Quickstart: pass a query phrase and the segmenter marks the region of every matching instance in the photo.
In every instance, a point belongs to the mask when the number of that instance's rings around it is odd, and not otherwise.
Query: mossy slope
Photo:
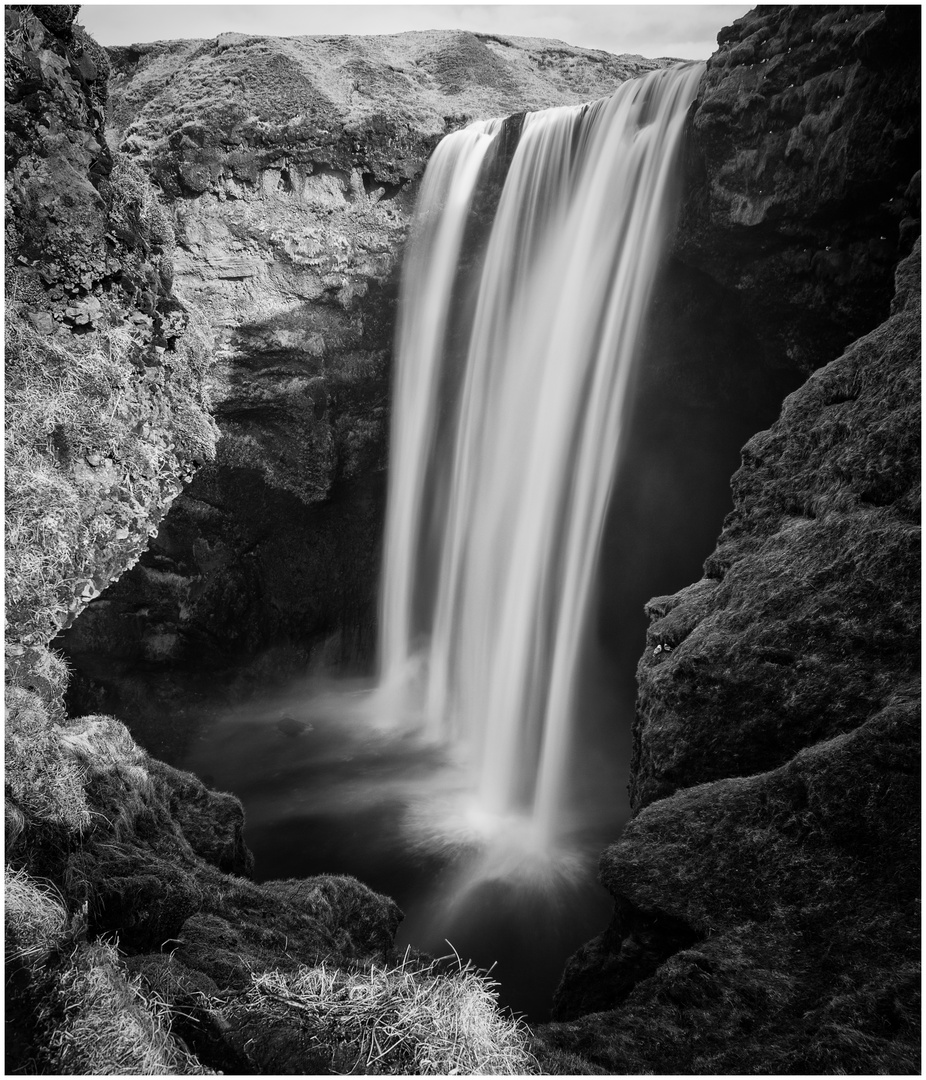
[[[104,52],[57,8],[33,10],[19,5],[6,10],[6,282],[7,640],[24,645],[44,643],[138,558],[167,508],[196,467],[214,456],[216,429],[205,407],[203,378],[212,354],[209,332],[171,293],[173,229],[148,180],[129,161],[112,155],[102,133],[108,63]]]

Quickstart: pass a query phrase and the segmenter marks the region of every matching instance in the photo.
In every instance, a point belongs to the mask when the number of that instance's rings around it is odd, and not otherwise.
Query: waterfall
[[[455,746],[472,768],[475,803],[482,815],[526,822],[539,846],[553,841],[564,796],[581,650],[605,515],[619,454],[636,343],[673,213],[672,185],[687,111],[703,71],[703,64],[670,67],[622,85],[612,97],[583,106],[556,108],[527,115],[507,173],[483,256],[461,272],[469,219],[504,127],[498,120],[473,125],[441,141],[424,176],[401,286],[380,628],[380,683],[425,736]]]

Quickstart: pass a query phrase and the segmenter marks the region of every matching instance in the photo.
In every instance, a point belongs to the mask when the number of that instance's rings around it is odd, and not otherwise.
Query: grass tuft
[[[300,1023],[310,1034],[312,1041],[330,1048],[332,1071],[365,1074],[465,1075],[514,1075],[538,1072],[537,1063],[526,1047],[531,1034],[522,1021],[499,1010],[495,983],[487,974],[457,960],[457,970],[447,971],[446,961],[436,961],[422,968],[406,959],[396,967],[373,967],[368,971],[349,972],[323,964],[289,973],[274,971],[254,974],[249,992],[233,1010],[259,1010],[261,1016]]]
[[[68,915],[60,899],[50,887],[41,885],[22,870],[17,870],[7,866],[5,870],[5,906],[6,956],[8,961],[14,959],[21,960],[31,966],[42,962],[63,938],[68,925]]]
[[[70,832],[82,833],[89,825],[90,817],[83,786],[83,774],[79,764],[63,752],[60,737],[62,730],[52,723],[44,703],[37,694],[16,686],[6,688],[5,786],[7,799],[13,805],[8,818],[13,835],[8,837],[8,842],[14,842],[23,831],[28,821],[58,825]]]
[[[78,947],[67,966],[59,975],[56,988],[64,1020],[52,1026],[46,1051],[55,1072],[74,1075],[194,1075],[212,1074],[171,1035],[170,1010],[157,996],[143,990],[138,982],[125,976],[116,948],[108,942],[100,941]]]
[[[171,350],[160,353],[154,366],[136,331],[115,325],[80,335],[42,332],[34,326],[24,305],[10,302],[6,322],[6,572],[8,637],[25,644],[46,643],[90,599],[138,557],[163,511],[198,465],[213,458],[216,428],[206,411],[201,381],[211,356],[209,333],[200,316],[188,314],[184,331]]]

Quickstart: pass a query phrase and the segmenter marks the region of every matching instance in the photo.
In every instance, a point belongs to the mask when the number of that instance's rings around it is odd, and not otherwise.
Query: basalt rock
[[[919,8],[851,6],[761,6],[721,31],[694,106],[686,164],[686,195],[676,249],[680,260],[709,274],[747,303],[760,336],[782,357],[806,372],[826,362],[888,315],[894,268],[919,235],[920,103],[920,12]]]
[[[919,696],[919,490],[920,242],[900,266],[891,317],[787,398],[779,422],[747,443],[734,485],[735,506],[699,584],[651,602],[648,646],[638,670],[640,690],[631,791],[637,815],[601,859],[601,880],[618,900],[610,931],[572,958],[557,995],[558,1022],[540,1031],[544,1068],[622,1073],[731,1073],[914,1072],[918,1071]]]

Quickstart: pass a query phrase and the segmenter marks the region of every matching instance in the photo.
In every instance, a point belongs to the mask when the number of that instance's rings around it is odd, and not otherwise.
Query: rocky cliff
[[[887,315],[893,291],[892,271],[919,235],[920,101],[919,11],[896,7],[850,6],[814,7],[761,6],[718,34],[718,50],[709,61],[692,119],[684,203],[677,244],[678,255],[685,264],[705,272],[747,303],[760,337],[805,373],[830,359]]]
[[[320,662],[327,667],[370,661],[383,508],[391,355],[400,259],[420,176],[438,139],[471,119],[587,100],[608,94],[623,80],[669,62],[572,48],[558,41],[424,31],[383,37],[265,38],[228,34],[206,41],[161,42],[111,50],[109,135],[172,199],[176,240],[174,288],[206,312],[217,338],[209,391],[222,435],[215,465],[198,473],[138,567],[96,603],[62,643],[78,669],[74,706],[130,716],[152,745],[167,752],[163,714],[183,715],[204,669],[234,671],[232,694],[254,679]]]
[[[361,968],[388,956],[401,914],[394,903],[346,877],[252,885],[240,802],[148,757],[120,722],[106,715],[67,719],[62,701],[69,670],[47,642],[137,558],[190,473],[214,456],[215,427],[205,407],[204,374],[212,358],[207,324],[172,291],[173,232],[167,213],[143,172],[108,147],[103,128],[108,61],[104,52],[73,23],[76,6],[6,8],[7,631],[5,777],[6,1071],[55,1074],[200,1073],[211,1071],[189,1048],[233,1071],[253,1072],[257,1058],[228,1031],[256,1023],[260,1005],[243,1007],[225,1021],[217,991],[250,988],[252,971],[302,970],[323,960]],[[181,1041],[165,1001],[181,1007],[194,1032]]]
[[[632,795],[638,814],[601,858],[601,880],[617,899],[612,925],[571,960],[557,995],[558,1022],[543,1030],[544,1066],[569,1071],[700,1073],[917,1072],[919,1048],[918,967],[919,811],[919,486],[920,244],[899,269],[892,316],[788,397],[779,422],[747,443],[734,484],[736,503],[700,583],[650,603],[651,629],[639,671],[640,691]]]
[[[552,44],[455,35],[285,41],[236,37],[117,50],[109,126],[133,157],[114,166],[102,127],[106,57],[71,25],[74,9],[56,6],[7,18],[10,334],[28,342],[6,383],[24,417],[22,460],[76,508],[78,545],[52,546],[64,526],[33,499],[34,526],[7,543],[14,565],[7,768],[10,1066],[51,1071],[251,1072],[346,1066],[317,1015],[286,1009],[288,986],[332,956],[341,974],[389,960],[398,909],[350,878],[252,884],[239,803],[153,760],[108,716],[63,723],[64,668],[43,643],[132,559],[182,480],[211,453],[200,400],[208,381],[228,447],[173,504],[149,553],[76,620],[69,643],[132,685],[141,659],[159,671],[199,656],[215,668],[275,645],[265,667],[297,666],[330,634],[330,659],[362,652],[372,596],[395,272],[416,178],[436,138],[468,117],[599,95],[630,70],[623,61]],[[612,925],[571,960],[556,999],[559,1021],[539,1031],[534,1050],[548,1072],[917,1072],[917,742],[919,247],[908,257],[918,231],[918,9],[762,8],[723,32],[693,113],[682,224],[648,341],[651,368],[676,388],[750,398],[758,372],[818,367],[771,428],[750,440],[734,482],[735,507],[697,585],[651,602],[635,734],[632,823],[601,859],[602,879],[616,900]],[[186,687],[157,699],[150,679],[131,708],[155,730],[181,724]],[[219,342],[209,374],[203,351],[183,354],[190,297],[205,307]],[[178,439],[176,417],[193,397],[199,442]],[[84,698],[103,701],[114,681],[88,666]],[[174,201],[167,216],[133,160],[149,168]],[[52,384],[39,407],[24,411],[38,372]],[[92,380],[126,341],[104,394]],[[51,577],[26,554],[50,551]],[[386,87],[398,88],[395,111],[381,109]],[[129,426],[85,434],[101,418]],[[121,955],[99,936],[118,932]],[[68,408],[50,410],[63,384]]]
[[[617,901],[611,927],[572,958],[557,994],[554,1023],[541,1032],[541,1060],[550,1071],[622,1073],[918,1072],[918,851],[920,251],[918,238],[918,86],[905,43],[918,35],[918,10],[759,9],[723,32],[696,102],[689,153],[689,187],[675,255],[733,291],[768,335],[768,349],[812,365],[854,330],[882,322],[787,397],[779,421],[747,442],[733,484],[734,506],[700,582],[647,604],[650,627],[640,668],[631,793],[635,817],[601,859],[601,879]],[[888,307],[884,281],[891,262],[904,256]],[[810,132],[820,139],[817,154],[802,143]]]

